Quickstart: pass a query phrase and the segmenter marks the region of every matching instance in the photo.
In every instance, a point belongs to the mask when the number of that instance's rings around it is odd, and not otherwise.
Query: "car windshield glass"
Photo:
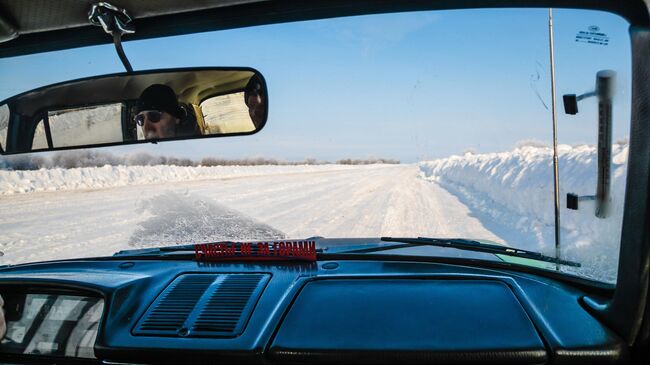
[[[622,222],[629,132],[631,67],[628,23],[618,15],[586,10],[552,9],[553,27],[549,29],[549,9],[484,9],[380,14],[260,26],[123,43],[125,51],[135,70],[204,66],[242,66],[255,68],[264,76],[268,89],[268,121],[262,132],[246,136],[0,157],[0,264],[107,255],[124,250],[229,240],[274,240],[311,238],[412,237],[458,238],[514,247],[581,264],[559,268],[565,273],[609,283],[616,281]],[[48,84],[90,76],[124,71],[112,45],[106,45],[0,59],[0,100]],[[249,105],[243,93],[209,97],[196,105],[184,105],[183,110],[212,129],[234,105]],[[121,104],[85,108],[82,113],[55,116],[67,123],[88,123],[88,129],[107,130],[120,139]],[[508,261],[501,256],[436,247],[421,247],[382,252],[386,254],[450,255]],[[0,107],[0,145],[4,146],[8,138],[9,111]],[[35,125],[33,146],[47,145],[42,122]],[[370,241],[321,240],[321,245],[362,246]],[[59,130],[61,141],[82,138]],[[110,110],[111,118],[90,115]],[[557,171],[553,162],[554,150],[558,158]],[[515,263],[533,265],[532,259]]]

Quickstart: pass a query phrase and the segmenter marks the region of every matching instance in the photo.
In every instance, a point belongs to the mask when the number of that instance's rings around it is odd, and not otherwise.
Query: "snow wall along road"
[[[457,196],[485,226],[512,246],[534,250],[554,256],[554,224],[552,148],[525,146],[508,152],[480,154],[467,153],[462,156],[456,156],[420,163],[421,175],[426,179],[434,181]],[[584,145],[574,147],[563,145],[558,146],[561,213],[561,248],[563,257],[583,263],[580,273],[603,281],[614,282],[616,278],[623,210],[628,150],[628,144],[614,144],[612,148],[611,185],[611,208],[607,217],[603,219],[595,217],[595,201],[581,201],[579,211],[566,209],[566,194],[573,193],[580,195],[595,195],[597,176],[597,147]]]

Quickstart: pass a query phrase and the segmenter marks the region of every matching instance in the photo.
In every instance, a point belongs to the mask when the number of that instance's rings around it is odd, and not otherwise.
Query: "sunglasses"
[[[134,118],[134,119],[137,125],[142,127],[143,126],[145,121],[145,116],[151,123],[156,123],[160,121],[162,116],[163,112],[159,111],[145,111],[138,113]]]

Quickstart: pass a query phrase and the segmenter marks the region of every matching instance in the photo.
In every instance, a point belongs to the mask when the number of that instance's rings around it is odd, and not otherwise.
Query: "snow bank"
[[[136,185],[229,178],[302,172],[343,170],[365,168],[377,168],[383,165],[358,166],[340,165],[326,165],[268,166],[232,166],[194,167],[168,166],[164,165],[154,166],[112,166],[65,169],[58,168],[33,171],[0,171],[0,195],[48,191],[54,191],[80,189],[93,189],[117,187],[129,185]]]
[[[435,181],[454,194],[471,209],[486,227],[513,246],[554,254],[554,222],[552,148],[525,146],[508,152],[481,154],[468,154],[419,163],[424,178]],[[611,192],[611,209],[608,217],[604,219],[595,218],[595,202],[582,200],[579,211],[566,209],[566,194],[570,192],[582,195],[594,195],[596,190],[597,168],[597,151],[595,147],[585,145],[573,147],[566,145],[558,146],[561,211],[561,231],[562,253],[564,257],[584,263],[579,273],[601,280],[612,282],[616,277],[623,209],[628,150],[628,144],[615,144],[612,149]]]

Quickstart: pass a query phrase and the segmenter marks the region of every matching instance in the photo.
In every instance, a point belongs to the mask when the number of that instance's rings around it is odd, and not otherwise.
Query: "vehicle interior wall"
[[[497,358],[507,361],[525,360],[530,363],[560,360],[583,361],[646,361],[650,355],[647,348],[650,343],[650,302],[647,297],[650,289],[650,146],[650,70],[648,64],[650,57],[650,5],[647,0],[625,1],[495,1],[376,1],[312,1],[299,4],[289,1],[235,1],[214,2],[204,7],[200,1],[192,1],[181,4],[164,1],[163,10],[150,9],[147,3],[126,1],[116,2],[125,7],[133,6],[138,31],[134,34],[125,36],[123,41],[141,45],[164,36],[182,36],[199,32],[246,29],[246,27],[279,24],[317,19],[409,11],[488,8],[543,8],[550,5],[562,15],[562,10],[578,8],[603,11],[620,16],[629,23],[630,70],[629,83],[629,108],[624,132],[629,134],[629,151],[624,188],[624,211],[620,212],[620,250],[612,285],[590,286],[587,280],[572,284],[541,275],[542,279],[535,279],[536,272],[509,271],[499,264],[480,269],[459,269],[451,276],[460,283],[466,275],[481,277],[491,283],[476,286],[477,293],[483,290],[492,293],[490,297],[501,304],[521,304],[520,321],[510,327],[514,331],[520,330],[530,336],[512,336],[520,340],[525,337],[529,342],[520,343],[523,353],[498,354]],[[287,265],[291,268],[276,268],[259,264],[225,267],[221,274],[239,270],[252,274],[261,272],[272,273],[269,285],[258,304],[265,313],[255,312],[243,337],[229,342],[237,344],[247,360],[265,362],[270,349],[271,358],[279,363],[307,363],[317,357],[318,361],[361,361],[365,356],[363,346],[391,347],[382,342],[358,344],[347,353],[337,351],[354,342],[355,338],[339,343],[330,335],[337,332],[342,336],[356,333],[339,311],[332,310],[322,317],[326,321],[313,321],[319,329],[329,328],[312,337],[307,336],[309,322],[299,322],[311,308],[303,302],[331,300],[333,308],[341,307],[353,311],[361,308],[354,294],[365,290],[380,301],[390,302],[392,294],[383,287],[373,287],[377,281],[386,284],[395,279],[404,280],[414,287],[422,284],[421,279],[434,279],[432,285],[446,275],[435,272],[457,262],[450,258],[449,262],[438,262],[431,266],[413,264],[409,267],[397,263],[355,262],[343,267],[340,272],[330,272],[317,264],[311,266]],[[157,344],[146,343],[146,339],[135,337],[137,345],[120,352],[130,342],[135,319],[145,315],[148,306],[141,306],[129,311],[110,306],[121,299],[124,304],[136,304],[139,289],[148,296],[143,301],[150,305],[163,289],[163,283],[168,284],[178,276],[193,272],[207,272],[215,268],[180,260],[175,268],[163,268],[165,262],[138,263],[133,273],[120,274],[122,287],[109,284],[91,275],[83,289],[95,288],[105,295],[110,313],[105,314],[104,321],[111,316],[113,333],[100,333],[98,348],[104,359],[126,362],[143,350],[142,360],[160,359],[156,351],[165,351]],[[53,51],[72,52],[78,47],[111,44],[111,38],[96,29],[89,30],[78,14],[59,17],[67,26],[52,27],[52,16],[65,11],[66,3],[0,1],[0,21],[15,25],[19,37],[0,44],[0,59]],[[167,207],[206,206],[197,193],[211,194],[223,198],[226,194],[242,191],[242,187],[230,186],[219,194],[207,192],[207,188],[196,187],[197,195],[169,193],[161,204],[153,199],[139,201],[138,212],[153,215],[152,222],[170,225],[168,220],[156,216],[155,211]],[[560,320],[561,314],[544,312],[544,302],[550,307],[563,301],[570,304],[556,306],[580,316],[595,318],[599,321],[589,322],[599,346],[597,351],[578,353],[588,347],[584,336],[574,335],[586,327],[571,330]],[[32,275],[37,287],[52,279],[52,275],[63,273],[72,277],[81,273],[94,271],[82,262],[35,265],[43,273]],[[401,354],[369,358],[378,361],[406,359],[415,362],[434,360],[457,360],[454,354],[420,353],[415,352],[403,358]],[[4,271],[2,285],[21,283],[20,275],[28,274],[29,268],[17,268]],[[265,198],[256,197],[257,201],[243,203],[236,207],[249,213],[260,210],[259,202],[278,197],[271,194]],[[47,15],[28,24],[24,19],[32,6],[42,10],[54,6]],[[97,271],[105,275],[113,270],[121,273],[118,262],[99,262]],[[406,247],[404,257],[430,254],[429,247]],[[397,309],[386,322],[388,326],[400,331],[408,329],[408,323],[389,320],[397,318]],[[355,289],[357,276],[365,276],[369,284],[365,289]],[[446,319],[445,314],[430,312],[426,320],[442,322]],[[333,299],[337,290],[342,290],[353,298],[346,301]],[[320,284],[324,287],[341,285],[333,291],[313,292],[309,291]],[[195,354],[206,355],[208,340],[197,345]],[[456,314],[452,299],[445,297],[443,303],[448,311]],[[421,171],[424,176],[441,164],[424,164]],[[221,210],[231,217],[237,214],[216,204],[209,209]],[[410,287],[399,287],[401,299],[408,298]],[[304,89],[291,98],[297,98],[312,93],[315,89]],[[386,314],[385,308],[373,308],[376,319]],[[240,361],[235,351],[225,354],[225,359]],[[274,227],[260,225],[266,234],[276,234]],[[197,94],[184,100],[196,104],[201,103]],[[193,202],[178,203],[178,196],[193,198]],[[231,89],[241,89],[246,83],[239,79]],[[33,135],[36,125],[31,126],[20,133]],[[409,268],[420,275],[416,280],[409,279]],[[140,230],[145,239],[158,236],[147,236],[147,226],[143,225]],[[563,351],[563,345],[572,344],[576,352]],[[162,339],[173,348],[181,343],[168,339]],[[244,174],[247,184],[253,184],[254,176]],[[507,322],[507,313],[498,311],[499,319]],[[489,354],[480,353],[475,360],[489,359]],[[205,214],[202,219],[221,222],[211,215]],[[476,303],[477,298],[467,294],[467,303]],[[286,81],[272,76],[269,83],[272,92],[273,81]],[[93,97],[91,93],[82,90],[76,95]],[[552,226],[545,226],[545,235],[552,235]],[[549,299],[551,291],[559,298],[556,303]],[[501,270],[512,278],[490,273]],[[155,280],[162,280],[147,289],[145,284]],[[492,284],[504,290],[494,295]],[[358,94],[350,93],[348,99],[353,100],[357,97],[364,101]],[[135,93],[127,95],[131,103],[138,97]],[[588,86],[575,85],[576,94]],[[239,178],[230,171],[231,176],[221,177],[225,180]],[[477,256],[464,261],[463,265],[483,257]],[[325,111],[337,110],[330,104],[323,107]],[[332,344],[339,346],[330,352],[324,351]],[[68,96],[64,89],[58,97],[64,99]],[[473,326],[459,320],[468,331]],[[487,352],[495,342],[487,340]],[[455,282],[443,289],[453,291]],[[348,256],[330,256],[331,261]],[[550,208],[553,202],[547,199],[545,207]],[[346,144],[336,139],[333,146]],[[423,305],[419,298],[413,302],[418,306]],[[427,328],[413,327],[414,333]],[[182,87],[196,86],[186,81]],[[457,350],[458,341],[449,346]],[[467,128],[466,135],[477,132]],[[394,132],[393,139],[399,138],[399,132]],[[284,329],[280,324],[294,324]],[[561,72],[572,73],[572,69],[568,68]],[[346,132],[357,127],[348,125]],[[360,318],[364,315],[362,310],[355,318]],[[625,346],[629,346],[632,351],[630,356]],[[554,330],[558,330],[557,338],[553,338]],[[328,133],[323,126],[322,136]],[[326,196],[329,191],[322,191],[321,195]],[[288,205],[279,206],[289,211]],[[597,265],[592,272],[599,273]],[[65,282],[55,280],[59,286]],[[581,339],[572,343],[568,339]],[[342,187],[346,182],[336,182]],[[540,266],[547,269],[554,265]],[[372,330],[371,326],[360,330]],[[535,83],[531,76],[530,86]],[[280,107],[284,113],[289,109]],[[261,139],[264,135],[252,136]],[[372,273],[364,272],[369,267]],[[402,301],[399,306],[409,304]],[[594,76],[590,69],[589,78]]]

